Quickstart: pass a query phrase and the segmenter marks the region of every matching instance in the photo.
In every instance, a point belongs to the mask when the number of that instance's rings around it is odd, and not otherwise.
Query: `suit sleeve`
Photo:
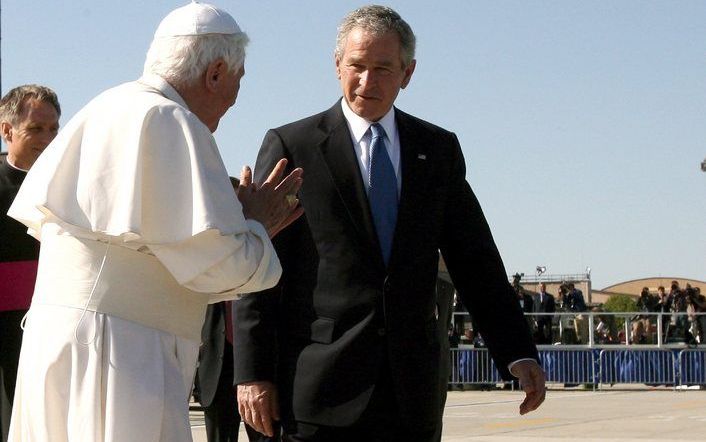
[[[233,303],[234,339],[234,385],[254,381],[275,381],[277,360],[278,344],[277,334],[278,328],[278,312],[282,287],[282,280],[276,286],[270,289],[257,293],[257,296],[246,296]],[[283,143],[276,131],[270,130],[266,134],[257,159],[254,174],[255,182],[262,183],[280,159],[287,157]],[[291,229],[291,225],[275,237],[273,243],[276,251],[280,252]]]
[[[502,376],[507,379],[511,377],[507,366],[514,361],[526,358],[538,359],[536,349],[532,341],[530,332],[514,292],[507,279],[506,272],[489,227],[478,201],[465,178],[465,162],[456,136],[451,134],[453,147],[450,160],[451,167],[448,194],[444,211],[444,224],[442,229],[441,250],[454,284],[464,304],[469,310]]]

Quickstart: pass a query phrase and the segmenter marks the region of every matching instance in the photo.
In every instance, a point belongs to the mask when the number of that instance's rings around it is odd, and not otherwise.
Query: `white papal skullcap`
[[[209,34],[236,34],[242,32],[234,18],[225,11],[212,5],[193,0],[190,4],[174,10],[167,15],[160,23],[155,33],[155,38]]]

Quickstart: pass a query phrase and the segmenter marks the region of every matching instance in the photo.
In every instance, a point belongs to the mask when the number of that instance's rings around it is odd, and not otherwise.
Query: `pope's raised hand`
[[[243,212],[246,218],[258,221],[264,226],[271,238],[298,218],[303,214],[303,210],[296,195],[303,182],[303,172],[302,168],[297,168],[284,177],[287,164],[287,159],[280,159],[264,183],[254,183],[252,179],[252,172],[249,166],[244,166],[237,191],[238,198],[243,206]]]

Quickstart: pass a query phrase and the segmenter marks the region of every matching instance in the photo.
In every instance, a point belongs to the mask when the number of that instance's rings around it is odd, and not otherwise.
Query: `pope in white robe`
[[[11,442],[191,441],[188,402],[197,359],[201,328],[207,304],[275,286],[282,271],[269,238],[276,228],[300,215],[291,198],[301,184],[301,170],[289,175],[277,186],[243,187],[242,206],[231,185],[212,133],[222,115],[234,103],[242,73],[246,38],[231,15],[209,5],[194,2],[169,14],[159,25],[142,78],[103,92],[76,114],[33,166],[8,214],[24,223],[41,242],[38,277],[32,304],[26,321],[10,435]],[[213,59],[192,62],[197,74],[172,74],[182,55],[169,54],[176,38],[190,44],[205,38],[220,51],[208,52]]]

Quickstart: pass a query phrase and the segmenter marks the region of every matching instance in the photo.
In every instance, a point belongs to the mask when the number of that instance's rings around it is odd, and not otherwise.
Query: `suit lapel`
[[[338,101],[325,115],[320,128],[329,135],[318,146],[331,175],[332,180],[356,229],[372,250],[380,250],[371,214],[368,200],[349,130]],[[377,253],[378,259],[382,262],[381,253]]]
[[[395,108],[397,129],[399,134],[400,152],[400,164],[402,181],[396,226],[390,263],[390,267],[399,259],[400,249],[403,249],[404,242],[414,238],[413,225],[419,215],[420,199],[424,195],[423,186],[428,185],[424,178],[424,173],[427,155],[425,143],[420,139],[421,135],[410,116]]]

